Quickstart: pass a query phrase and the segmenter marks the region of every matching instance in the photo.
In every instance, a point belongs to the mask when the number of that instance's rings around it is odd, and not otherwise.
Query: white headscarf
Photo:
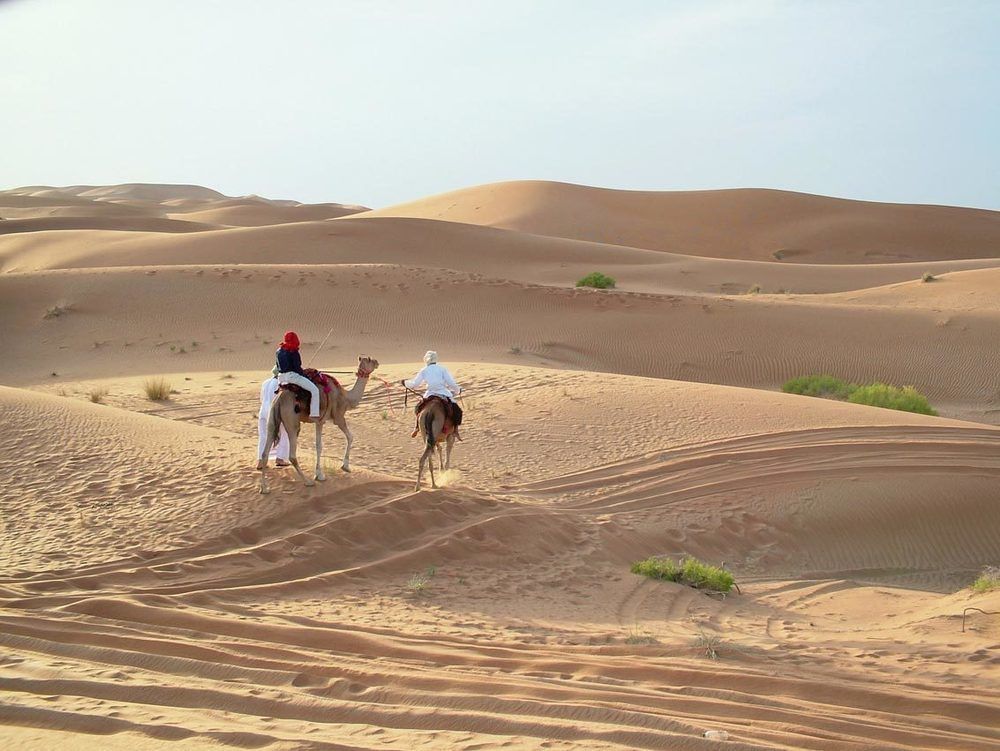
[[[437,363],[438,359],[437,352],[428,350],[425,354],[423,358],[424,363],[428,365],[431,364]]]

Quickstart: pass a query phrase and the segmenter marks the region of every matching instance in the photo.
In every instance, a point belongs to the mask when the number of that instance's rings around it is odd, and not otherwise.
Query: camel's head
[[[376,359],[365,356],[359,356],[359,362],[357,374],[357,378],[365,378],[369,377],[371,373],[379,367],[379,363]]]

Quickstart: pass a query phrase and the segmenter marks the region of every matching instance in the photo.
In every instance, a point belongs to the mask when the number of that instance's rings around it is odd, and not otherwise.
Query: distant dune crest
[[[87,229],[144,232],[184,232],[247,226],[252,227],[336,218],[365,211],[367,207],[336,203],[304,204],[290,200],[274,200],[255,195],[231,197],[209,188],[195,185],[131,183],[111,186],[80,185],[63,187],[27,186],[0,192],[0,218],[20,222],[0,224],[0,234],[57,230]]]
[[[363,216],[417,217],[490,226],[538,234],[699,256],[750,260],[834,264],[921,261],[996,257],[1000,251],[1000,212],[956,207],[865,202],[769,189],[742,189],[650,192],[615,190],[546,181],[514,181],[471,187],[369,212]]]

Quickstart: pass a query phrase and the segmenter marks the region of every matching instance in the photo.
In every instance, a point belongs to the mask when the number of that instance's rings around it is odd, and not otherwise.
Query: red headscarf
[[[283,349],[291,351],[298,351],[300,344],[299,338],[294,331],[289,331],[284,334],[283,340],[280,346]]]

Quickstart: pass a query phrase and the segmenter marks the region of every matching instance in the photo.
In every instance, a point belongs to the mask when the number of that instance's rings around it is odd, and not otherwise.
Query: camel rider
[[[455,381],[448,369],[438,363],[438,354],[434,351],[427,351],[424,356],[423,361],[426,365],[412,379],[400,381],[404,386],[413,389],[417,389],[422,385],[426,384],[423,400],[416,407],[417,414],[428,398],[434,396],[442,397],[450,411],[449,416],[456,429],[462,424],[462,411],[458,404],[454,401],[454,397],[461,393],[462,389]],[[418,427],[411,436],[416,436],[419,431]]]
[[[307,378],[303,371],[299,349],[300,343],[299,338],[295,332],[289,331],[284,334],[283,340],[276,353],[276,362],[279,373],[278,380],[280,384],[293,384],[307,390],[311,395],[309,417],[316,420],[319,416],[320,402],[319,387]]]

